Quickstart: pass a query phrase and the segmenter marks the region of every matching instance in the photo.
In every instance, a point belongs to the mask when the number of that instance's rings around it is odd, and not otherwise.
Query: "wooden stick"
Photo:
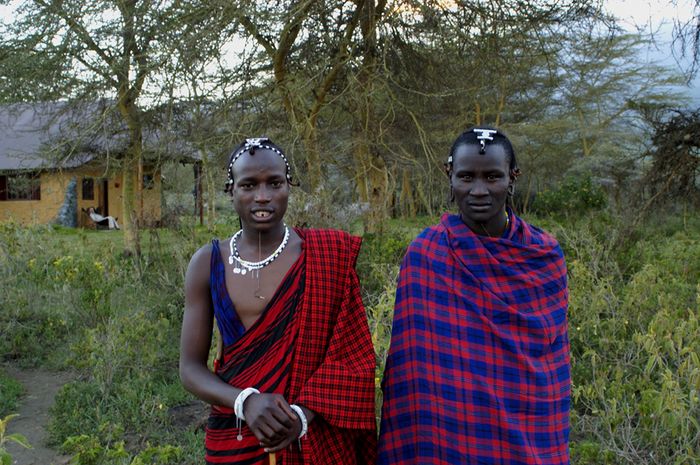
[[[269,456],[269,464],[272,465],[276,465],[276,454],[274,453],[270,453]]]

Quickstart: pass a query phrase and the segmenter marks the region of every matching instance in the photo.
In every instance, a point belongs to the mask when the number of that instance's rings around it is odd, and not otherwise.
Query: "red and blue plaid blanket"
[[[438,225],[425,229],[410,246],[403,261],[398,284],[391,344],[383,382],[384,399],[378,464],[440,464],[557,465],[569,463],[568,446],[570,394],[570,363],[566,313],[568,296],[565,262],[560,247],[554,238],[511,214],[511,226],[500,239],[474,235],[457,215],[445,214]]]

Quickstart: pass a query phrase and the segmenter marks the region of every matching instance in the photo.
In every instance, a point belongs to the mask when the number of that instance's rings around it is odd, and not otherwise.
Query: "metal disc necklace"
[[[229,264],[233,266],[233,270],[234,274],[246,275],[249,272],[251,272],[251,277],[258,279],[258,289],[255,296],[259,298],[265,298],[259,295],[259,271],[273,262],[283,251],[288,243],[290,233],[287,225],[285,224],[285,231],[283,239],[275,251],[264,259],[260,259],[256,262],[245,260],[240,257],[237,242],[239,237],[243,232],[240,230],[230,238],[230,249]],[[259,254],[261,249],[261,238],[259,233]]]
[[[238,239],[242,232],[242,230],[240,230],[230,238],[230,249],[229,264],[234,265],[233,272],[236,274],[240,274],[244,275],[248,272],[262,269],[272,263],[282,252],[285,248],[288,242],[290,233],[287,225],[285,223],[285,233],[281,242],[275,251],[264,259],[255,262],[241,259],[237,244]],[[237,262],[237,266],[233,264]]]

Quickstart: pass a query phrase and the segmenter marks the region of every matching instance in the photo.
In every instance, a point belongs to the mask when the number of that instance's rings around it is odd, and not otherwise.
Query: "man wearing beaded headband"
[[[479,127],[466,130],[453,144],[446,165],[452,200],[457,204],[458,214],[444,214],[439,224],[427,228],[410,245],[402,263],[397,290],[391,344],[383,380],[384,397],[378,463],[410,465],[449,464],[568,465],[568,446],[570,391],[569,346],[566,315],[568,298],[566,269],[561,248],[553,237],[520,219],[507,204],[519,173],[512,144],[500,130]]]
[[[254,155],[255,151],[259,149],[269,150],[277,154],[283,161],[285,165],[285,176],[288,184],[295,185],[292,179],[290,166],[287,158],[283,151],[267,137],[262,137],[258,138],[248,138],[232,151],[227,168],[227,180],[225,186],[225,191],[229,193],[234,183],[233,170],[233,166],[240,156],[246,153]]]
[[[341,231],[289,228],[284,222],[291,180],[289,161],[283,151],[266,137],[243,141],[231,154],[227,167],[226,191],[230,194],[243,228],[226,240],[216,241],[194,253],[186,275],[186,306],[182,329],[180,371],[184,387],[212,405],[205,441],[206,463],[229,464],[373,464],[376,453],[376,429],[374,415],[374,355],[354,266],[360,244],[359,239]],[[212,372],[206,368],[214,319],[222,341]]]

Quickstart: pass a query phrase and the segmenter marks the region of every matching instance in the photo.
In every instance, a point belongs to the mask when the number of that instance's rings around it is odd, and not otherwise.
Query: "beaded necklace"
[[[256,262],[248,261],[241,258],[238,250],[237,243],[238,238],[241,234],[243,230],[240,230],[230,238],[230,249],[229,264],[234,266],[233,271],[236,274],[244,275],[249,271],[257,271],[271,264],[284,250],[288,242],[290,233],[287,225],[285,223],[285,234],[280,244],[274,252],[266,258]],[[239,265],[234,265],[235,261]]]

